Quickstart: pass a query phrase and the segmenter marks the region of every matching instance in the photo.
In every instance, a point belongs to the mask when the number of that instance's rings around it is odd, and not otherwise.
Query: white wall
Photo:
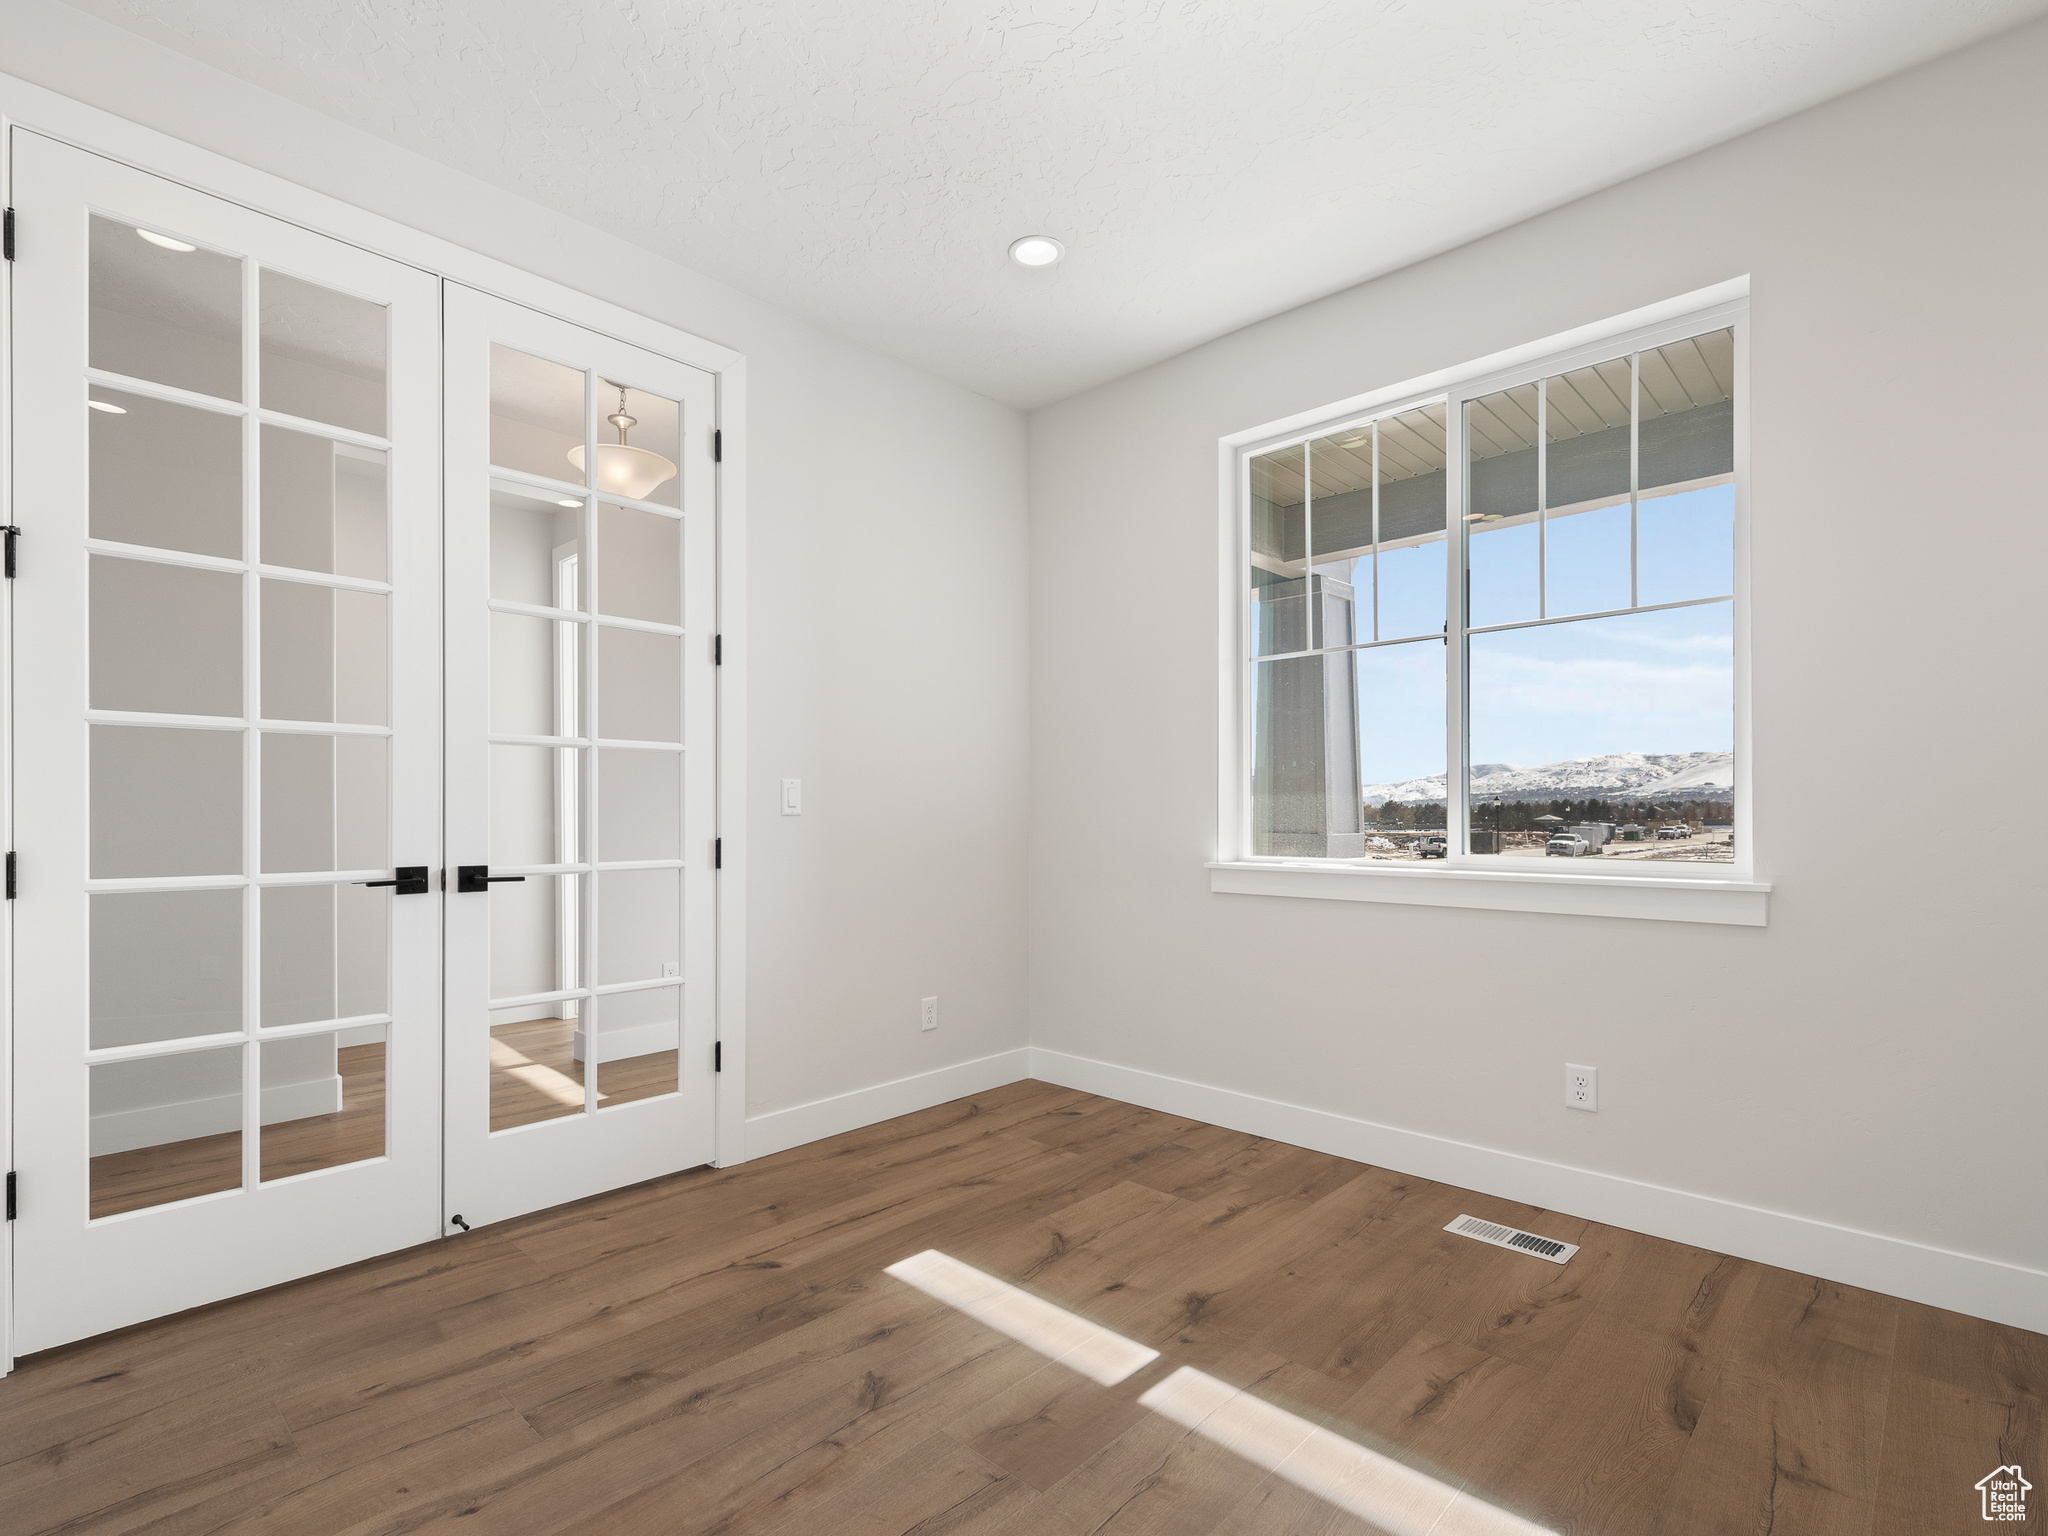
[[[1264,1098],[1408,1132],[1349,1141],[1589,1215],[1636,1210],[1631,1221],[1962,1307],[2048,1323],[2048,1237],[2033,1185],[2048,1148],[2041,1094],[2048,1053],[2034,964],[2048,915],[2026,803],[2047,743],[2040,680],[2048,535],[2036,447],[2048,400],[2042,254],[2048,247],[2048,25],[2034,25],[1411,268],[1252,327],[1032,416],[1032,1031],[1040,1072],[1343,1140],[1338,1120],[1270,1113]],[[1752,273],[1755,839],[1773,907],[1763,930],[1210,894],[1216,787],[1217,440],[1220,436]],[[1561,1106],[1565,1061],[1601,1067],[1598,1115]],[[1600,981],[1557,983],[1559,957],[1592,949],[1603,958]],[[1714,1200],[1807,1219],[1786,1224]],[[1900,1240],[1874,1244],[1815,1222]]]
[[[748,358],[746,462],[749,503],[749,1029],[748,1092],[751,1113],[781,1109],[1020,1048],[1024,1041],[1025,590],[1024,423],[1017,412],[859,348],[658,257],[45,0],[9,0],[5,67],[12,75],[744,352]],[[777,783],[785,775],[805,780],[805,815],[779,817]],[[943,1028],[919,1033],[918,999],[942,997]]]

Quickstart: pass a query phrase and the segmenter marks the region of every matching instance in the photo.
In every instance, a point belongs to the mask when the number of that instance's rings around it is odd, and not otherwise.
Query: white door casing
[[[333,1016],[265,1025],[262,920],[268,894],[289,887],[333,887],[335,901],[393,865],[433,864],[441,842],[440,491],[438,280],[422,271],[20,130],[13,135],[14,203],[35,235],[20,242],[14,274],[14,478],[23,552],[14,598],[16,743],[14,804],[21,893],[15,905],[16,1147],[20,1181],[14,1349],[31,1351],[428,1240],[440,1231],[440,893],[376,896],[388,906],[388,1009],[345,1014],[353,1034],[384,1032],[385,1154],[293,1176],[262,1179],[264,1125],[307,1108],[266,1109],[264,1060],[290,1043],[335,1039]],[[239,257],[240,390],[208,393],[87,371],[92,231],[121,225],[162,231],[210,257]],[[88,1220],[88,1167],[94,1148],[91,1071],[192,1058],[199,1042],[238,1060],[241,1187]],[[211,892],[239,905],[237,1027],[90,1049],[92,902],[174,892]],[[238,545],[221,553],[140,548],[147,538],[90,543],[88,388],[239,432]],[[232,869],[93,877],[90,732],[103,729],[240,742],[240,849]],[[240,700],[202,720],[133,706],[91,713],[90,564],[230,584],[239,594]],[[260,409],[266,327],[259,270],[382,307],[389,420],[381,435]],[[389,565],[383,581],[267,560],[262,548],[265,429],[363,462],[384,460]],[[385,664],[333,684],[383,690],[387,725],[265,719],[265,612],[285,613],[310,596],[315,603],[385,605]],[[316,738],[343,762],[343,743],[386,743],[386,774],[330,770],[329,810],[353,787],[388,796],[388,856],[378,868],[297,869],[265,867],[264,754],[283,764]],[[297,322],[279,297],[279,332],[318,322],[318,295]],[[270,361],[279,384],[301,360],[282,346]],[[163,636],[173,659],[198,637]],[[220,773],[192,781],[220,791]],[[166,506],[184,491],[166,483]]]

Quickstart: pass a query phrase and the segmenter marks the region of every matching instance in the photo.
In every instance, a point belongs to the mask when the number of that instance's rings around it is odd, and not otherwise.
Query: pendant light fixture
[[[619,431],[618,443],[596,445],[596,490],[632,499],[643,499],[678,472],[675,463],[652,451],[628,445],[627,432],[638,420],[626,411],[626,387],[603,381],[620,392],[617,412],[605,418]],[[567,458],[581,475],[586,467],[585,447],[580,444],[568,451]]]

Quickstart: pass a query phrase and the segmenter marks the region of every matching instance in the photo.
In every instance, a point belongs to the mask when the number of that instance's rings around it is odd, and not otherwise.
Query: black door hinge
[[[15,260],[16,237],[16,228],[15,211],[11,206],[4,210],[4,260],[11,261]]]
[[[714,1073],[722,1073],[722,1040],[714,1042]]]
[[[722,429],[714,429],[714,463],[722,462]],[[10,209],[9,242],[10,260],[12,249],[11,220],[11,211]]]
[[[17,897],[17,860],[15,851],[8,851],[5,856],[5,900],[12,901]]]
[[[722,665],[722,634],[714,635],[714,665]]]
[[[5,1220],[12,1223],[17,1217],[17,1174],[10,1170],[5,1176]]]
[[[17,542],[21,534],[20,528],[15,525],[0,525],[0,535],[4,535],[4,575],[6,579],[14,579],[17,572]]]
[[[714,869],[722,869],[722,838],[715,838],[714,843]]]

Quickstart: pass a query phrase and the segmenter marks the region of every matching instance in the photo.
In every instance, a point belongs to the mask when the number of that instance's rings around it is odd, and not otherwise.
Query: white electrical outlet
[[[801,816],[801,780],[793,778],[783,778],[781,782],[781,814],[788,816]]]
[[[920,1018],[920,1031],[932,1031],[938,1029],[938,1000],[935,996],[922,999]]]
[[[680,977],[680,963],[675,961],[664,961],[663,966],[663,977]]]
[[[1591,1112],[1597,1111],[1597,1088],[1598,1068],[1586,1065],[1566,1064],[1565,1104],[1570,1108]]]

